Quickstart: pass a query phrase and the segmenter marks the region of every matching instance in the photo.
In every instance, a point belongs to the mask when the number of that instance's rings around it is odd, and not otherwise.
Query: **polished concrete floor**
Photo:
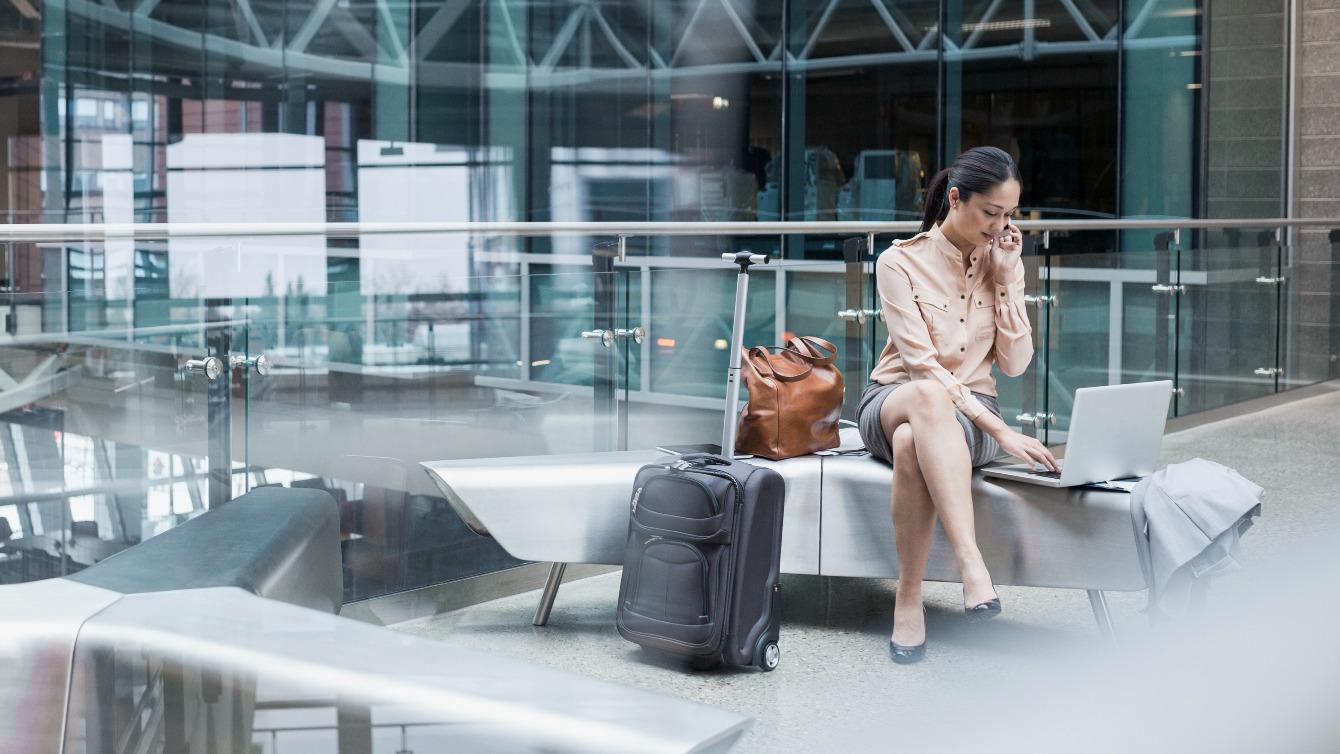
[[[735,752],[829,752],[857,744],[862,750],[881,751],[918,740],[924,744],[905,750],[967,750],[984,735],[987,749],[1029,749],[1034,745],[1017,736],[1011,748],[993,737],[1016,722],[1078,704],[1067,718],[1079,721],[1090,708],[1084,697],[1118,694],[1120,673],[1147,678],[1164,627],[1152,628],[1143,612],[1145,593],[1111,594],[1111,608],[1123,646],[1114,650],[1096,630],[1086,595],[1078,591],[1002,587],[1003,617],[986,625],[966,625],[961,616],[961,588],[956,584],[927,584],[929,654],[919,666],[894,666],[887,656],[892,581],[787,576],[783,589],[782,662],[776,672],[734,671],[693,672],[654,657],[619,638],[612,623],[619,578],[617,572],[564,585],[549,626],[537,629],[529,623],[539,593],[526,593],[394,627],[404,631],[601,679],[638,686],[748,714],[757,721]],[[1165,667],[1212,650],[1208,635],[1224,637],[1223,659],[1237,661],[1243,597],[1271,592],[1271,567],[1326,536],[1335,503],[1340,459],[1340,395],[1338,391],[1167,435],[1162,456],[1167,464],[1201,456],[1234,468],[1266,489],[1264,516],[1245,536],[1239,559],[1245,568],[1220,580],[1211,592],[1208,614],[1217,616],[1218,625],[1172,643]],[[1107,710],[1085,737],[1128,728],[1131,708]],[[1147,715],[1175,708],[1184,695],[1171,695],[1169,705],[1148,706],[1161,693],[1180,694],[1176,683],[1155,683],[1144,697]],[[1060,732],[1043,750],[1075,750]],[[1234,731],[1230,740],[1246,746],[1251,734]],[[950,734],[959,745],[925,743]],[[1062,681],[1045,680],[1078,668],[1084,669]],[[1169,745],[1177,736],[1164,734],[1158,740]]]

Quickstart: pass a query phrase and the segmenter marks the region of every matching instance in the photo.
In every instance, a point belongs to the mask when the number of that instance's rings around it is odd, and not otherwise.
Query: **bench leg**
[[[567,563],[556,562],[551,564],[541,598],[532,622],[534,626],[543,626],[547,625],[559,587],[562,581]]]
[[[1101,634],[1112,643],[1115,648],[1118,644],[1105,595],[1101,590],[1087,590],[1091,606],[1093,612]]]

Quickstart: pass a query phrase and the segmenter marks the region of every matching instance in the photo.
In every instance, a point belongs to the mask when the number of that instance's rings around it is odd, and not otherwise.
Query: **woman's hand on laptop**
[[[1012,429],[1006,427],[996,435],[996,439],[1002,450],[1028,464],[1030,470],[1034,468],[1035,464],[1054,472],[1060,470],[1060,466],[1056,459],[1049,449],[1037,439],[1024,435]]]

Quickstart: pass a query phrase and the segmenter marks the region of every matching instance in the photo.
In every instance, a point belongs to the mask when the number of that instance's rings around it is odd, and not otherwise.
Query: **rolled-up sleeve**
[[[1024,268],[1021,260],[1017,260],[1012,269],[998,272],[995,276],[996,303],[994,312],[996,327],[994,346],[996,364],[1005,375],[1013,377],[1022,374],[1031,362],[1034,353],[1032,330],[1024,300]]]
[[[974,419],[987,410],[957,378],[939,362],[937,352],[925,322],[913,297],[911,280],[904,273],[881,259],[877,266],[876,277],[885,321],[892,341],[909,376],[913,379],[932,379],[944,386],[953,404],[969,418]],[[1023,324],[1027,328],[1026,316]],[[1019,284],[1022,292],[1022,279]]]

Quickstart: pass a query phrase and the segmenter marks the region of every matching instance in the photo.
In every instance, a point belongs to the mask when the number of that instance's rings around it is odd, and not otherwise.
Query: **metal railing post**
[[[220,379],[209,380],[207,389],[208,479],[208,507],[212,509],[225,503],[232,499],[232,465],[231,370],[226,370]],[[208,355],[218,359],[220,363],[226,365],[230,363],[231,331],[226,327],[209,328],[206,337],[206,350]],[[227,299],[206,299],[206,322],[227,320],[222,309],[230,303]]]
[[[598,242],[592,249],[593,294],[594,302],[593,323],[594,331],[601,333],[600,343],[603,347],[595,348],[593,379],[593,405],[595,432],[593,450],[620,450],[621,437],[618,401],[619,377],[618,372],[619,346],[614,337],[616,326],[616,287],[614,264],[622,246],[622,240],[618,242]]]

